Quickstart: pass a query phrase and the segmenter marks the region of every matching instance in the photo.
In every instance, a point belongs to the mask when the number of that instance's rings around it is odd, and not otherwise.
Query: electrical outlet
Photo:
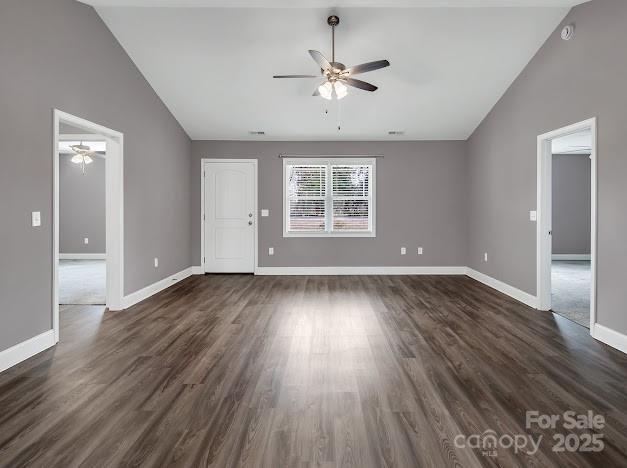
[[[261,216],[264,217],[268,217],[269,215],[269,210],[267,209],[262,209],[261,212]]]
[[[537,211],[529,211],[530,221],[537,221]]]
[[[157,257],[155,257],[154,260],[154,267],[157,268],[159,263],[159,261]]]
[[[274,249],[273,247],[269,247],[268,251],[268,255],[271,256],[275,255],[274,254]]]
[[[84,239],[84,243],[85,245],[89,244],[89,238],[85,237]]]
[[[417,251],[418,255],[423,255],[423,249],[422,247],[418,247]]]
[[[486,251],[484,254],[484,262],[488,262],[488,254]]]
[[[32,226],[35,227],[41,226],[41,216],[40,212],[36,211],[37,212],[32,212]]]
[[[401,247],[401,255],[406,255],[406,249],[405,247]]]

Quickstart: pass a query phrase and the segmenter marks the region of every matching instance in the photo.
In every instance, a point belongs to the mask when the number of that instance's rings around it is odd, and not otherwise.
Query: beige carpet
[[[106,260],[60,260],[59,265],[59,304],[105,304],[106,300]]]
[[[589,329],[590,323],[590,296],[591,278],[590,261],[552,261],[552,311]]]

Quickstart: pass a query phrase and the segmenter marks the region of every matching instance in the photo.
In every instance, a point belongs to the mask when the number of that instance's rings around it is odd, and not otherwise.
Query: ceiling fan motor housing
[[[337,26],[340,22],[340,21],[339,17],[335,15],[332,15],[328,17],[327,21],[328,25],[333,26],[331,27]]]

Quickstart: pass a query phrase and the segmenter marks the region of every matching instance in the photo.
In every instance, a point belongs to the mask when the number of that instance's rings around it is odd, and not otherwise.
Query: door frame
[[[59,156],[58,149],[60,138],[58,125],[62,122],[94,134],[107,141],[107,151],[105,157],[106,237],[106,307],[112,310],[123,310],[124,282],[124,216],[123,137],[122,133],[54,108],[53,113],[53,239],[52,268],[53,281],[52,296],[52,315],[55,343],[59,342],[59,279],[58,275],[59,247]]]
[[[205,164],[216,163],[253,163],[254,172],[253,176],[254,212],[253,220],[254,224],[254,251],[253,255],[254,259],[253,273],[257,275],[258,267],[258,217],[258,159],[219,158],[202,158],[200,162],[201,207],[200,214],[201,236],[200,242],[201,246],[200,267],[201,274],[207,273],[206,269],[205,254],[205,169]]]
[[[551,310],[551,280],[552,242],[550,232],[552,228],[552,152],[551,141],[556,138],[565,136],[585,130],[590,129],[591,133],[591,211],[590,215],[591,223],[591,277],[590,300],[590,334],[594,336],[594,328],[596,321],[597,280],[597,120],[595,117],[537,136],[537,273],[537,301],[539,310]]]

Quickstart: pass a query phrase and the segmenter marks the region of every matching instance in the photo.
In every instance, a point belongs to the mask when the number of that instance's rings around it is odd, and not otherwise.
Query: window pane
[[[341,199],[343,200],[333,199],[333,231],[369,231],[369,203],[368,199]]]
[[[289,202],[289,223],[288,230],[295,232],[325,232],[325,199],[291,199]]]
[[[370,171],[370,166],[364,165],[334,165],[332,168],[333,197],[366,197],[369,195]]]
[[[300,165],[296,166],[288,166],[288,171],[287,175],[288,179],[288,197],[324,197],[326,193],[326,166],[320,165]]]

